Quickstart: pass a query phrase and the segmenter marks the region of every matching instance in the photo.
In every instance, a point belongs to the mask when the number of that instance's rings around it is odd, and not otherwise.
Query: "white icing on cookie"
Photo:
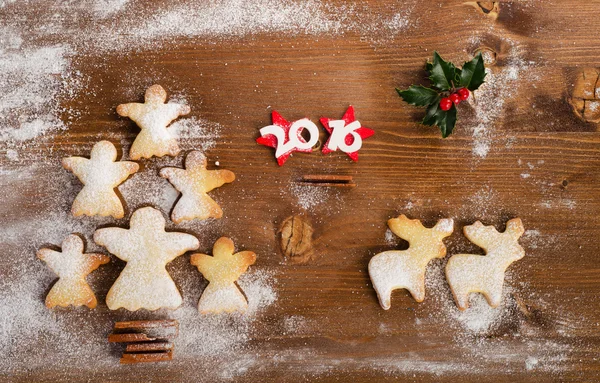
[[[511,263],[524,257],[525,253],[523,248],[519,245],[518,240],[524,232],[524,228],[522,222],[518,217],[507,222],[505,233],[500,233],[492,226],[485,226],[479,221],[472,225],[464,227],[464,234],[470,241],[485,250],[486,256],[471,254],[456,254],[450,258],[446,267],[446,277],[459,309],[464,310],[469,307],[469,293],[483,293],[490,306],[495,307],[500,306],[505,272]]]
[[[406,288],[417,302],[423,302],[425,295],[425,273],[427,265],[433,258],[443,258],[446,254],[446,249],[442,240],[453,232],[453,219],[442,219],[432,228],[425,228],[419,220],[410,220],[404,215],[388,220],[388,226],[393,233],[409,242],[409,249],[402,251],[387,251],[377,254],[370,260],[368,268],[370,277],[379,299],[381,306],[386,310],[391,307],[391,292],[396,289]]]
[[[117,112],[120,116],[128,117],[135,122],[140,127],[141,131],[137,136],[131,147],[129,155],[131,159],[136,160],[143,158],[149,158],[153,156],[161,157],[165,155],[176,156],[180,151],[176,138],[170,133],[167,127],[172,121],[180,116],[188,114],[191,108],[187,105],[172,103],[165,103],[167,95],[165,90],[159,85],[153,85],[146,90],[144,103],[131,103],[118,105]]]
[[[182,297],[170,276],[166,270],[165,265],[189,250],[193,250],[199,248],[199,241],[193,236],[188,234],[176,232],[164,232],[165,220],[161,212],[151,207],[145,207],[133,212],[130,222],[130,230],[116,227],[99,229],[94,233],[94,241],[105,247],[119,258],[127,262],[127,264],[109,291],[106,300],[109,309],[115,310],[121,307],[133,311],[143,308],[150,310],[162,308],[174,309],[180,306],[182,302]]]
[[[110,141],[99,141],[92,149],[90,159],[79,157],[69,157],[62,160],[63,167],[76,175],[84,185],[72,205],[72,212],[75,216],[88,215],[112,216],[118,219],[124,216],[123,206],[114,189],[123,182],[132,174],[138,171],[139,167],[137,163],[129,161],[115,162],[118,154],[115,147]]]
[[[332,151],[335,151],[339,148],[342,152],[349,153],[355,152],[361,149],[362,145],[362,137],[354,130],[361,128],[361,125],[359,121],[354,121],[347,125],[344,120],[333,120],[329,121],[329,125],[333,130],[333,131],[327,143],[327,148]],[[350,134],[353,138],[352,144],[348,145],[346,142],[346,137]]]
[[[284,129],[277,125],[270,125],[260,129],[261,136],[264,137],[271,135],[275,136],[277,140],[277,146],[275,156],[279,157],[296,149],[303,150],[311,149],[317,142],[319,137],[319,131],[317,126],[313,122],[306,118],[303,118],[292,123],[286,138],[286,133]],[[309,133],[310,138],[308,142],[305,142],[301,137],[301,133],[305,128]]]

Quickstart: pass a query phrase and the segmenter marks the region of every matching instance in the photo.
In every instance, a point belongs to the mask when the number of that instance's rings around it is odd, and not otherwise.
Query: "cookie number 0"
[[[275,156],[278,157],[291,151],[294,149],[310,149],[318,142],[319,132],[317,126],[311,121],[306,118],[293,122],[289,130],[287,143],[286,140],[286,132],[282,127],[275,125],[270,125],[260,129],[261,136],[274,135],[277,140],[277,146]],[[302,138],[301,133],[305,129],[310,133],[310,140],[306,143]]]

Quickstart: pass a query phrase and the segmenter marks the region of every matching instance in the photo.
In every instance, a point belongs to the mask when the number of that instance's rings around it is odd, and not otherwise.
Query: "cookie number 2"
[[[275,136],[277,140],[277,144],[275,156],[278,157],[296,150],[309,150],[317,143],[319,136],[319,132],[317,126],[309,120],[305,118],[294,122],[289,129],[286,136],[286,131],[281,126],[275,125],[271,125],[261,128],[260,131],[262,137],[269,135]],[[310,138],[307,143],[301,135],[301,133],[305,129],[309,132]]]

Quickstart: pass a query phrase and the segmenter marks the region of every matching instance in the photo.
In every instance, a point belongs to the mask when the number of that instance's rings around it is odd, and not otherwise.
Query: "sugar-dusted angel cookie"
[[[505,232],[500,233],[492,226],[484,226],[479,220],[472,225],[464,227],[464,235],[474,244],[485,250],[486,256],[471,254],[455,254],[449,260],[446,267],[446,277],[459,309],[464,310],[469,307],[469,293],[483,293],[490,306],[495,307],[500,306],[505,272],[509,265],[525,256],[524,249],[519,245],[518,240],[524,232],[522,221],[518,218],[508,220]]]
[[[256,258],[256,254],[250,251],[243,251],[234,254],[235,249],[233,241],[227,237],[222,237],[214,244],[213,251],[213,256],[202,254],[193,254],[191,258],[191,263],[196,266],[203,275],[209,282],[202,295],[199,301],[198,308],[201,314],[239,311],[243,312],[247,310],[248,304],[246,298],[235,283],[239,276],[246,272],[249,266],[255,263]]]
[[[119,258],[127,262],[127,264],[109,291],[106,300],[107,305],[112,311],[122,307],[131,311],[143,308],[150,310],[165,308],[175,309],[181,305],[182,298],[175,284],[164,267],[170,262],[187,251],[199,248],[199,241],[192,235],[176,232],[165,232],[165,220],[161,212],[151,207],[145,207],[135,211],[132,215],[130,222],[130,229],[126,229],[114,227],[98,229],[94,234],[94,241]]]
[[[180,223],[187,220],[197,219],[202,220],[208,218],[221,218],[223,214],[221,207],[206,193],[227,183],[234,182],[235,177],[234,173],[228,170],[207,170],[207,161],[205,156],[199,151],[192,151],[187,156],[185,162],[186,169],[169,167],[161,169],[160,176],[167,179],[178,190],[183,194],[174,207],[171,217],[172,221],[176,223]]]
[[[171,122],[180,116],[188,114],[191,111],[188,105],[173,103],[165,103],[167,95],[165,89],[159,85],[153,85],[146,90],[144,103],[130,103],[118,105],[117,112],[120,116],[128,117],[132,120],[140,127],[141,131],[137,136],[131,147],[129,155],[131,159],[136,160],[143,158],[149,158],[153,156],[161,157],[165,155],[176,156],[180,151],[176,138],[170,133],[167,127]]]
[[[45,303],[48,308],[52,308],[56,306],[61,306],[65,307],[70,305],[77,306],[85,305],[91,309],[96,307],[97,300],[93,292],[86,281],[86,276],[96,269],[101,265],[109,262],[110,258],[104,254],[83,253],[84,249],[84,244],[82,239],[77,235],[71,234],[62,242],[62,248],[60,252],[45,248],[41,249],[37,252],[37,257],[42,260],[59,276],[59,280],[54,284],[47,296]]]
[[[117,161],[117,151],[114,145],[108,141],[100,141],[94,145],[89,159],[82,157],[69,157],[62,160],[63,167],[76,175],[84,185],[72,205],[72,213],[76,216],[85,215],[92,216],[96,215],[105,216],[112,216],[118,219],[124,217],[124,211],[122,203],[114,189],[123,182],[132,174],[136,173],[139,169],[139,164],[129,161]]]
[[[391,307],[391,292],[396,289],[407,288],[417,302],[423,302],[425,295],[425,273],[428,263],[435,258],[443,258],[446,254],[446,248],[442,240],[453,232],[453,219],[442,219],[432,228],[425,228],[419,220],[411,220],[401,214],[398,218],[390,219],[387,224],[393,233],[409,242],[409,249],[402,251],[385,251],[374,256],[370,261],[368,267],[370,277],[379,299],[381,306],[386,310]]]

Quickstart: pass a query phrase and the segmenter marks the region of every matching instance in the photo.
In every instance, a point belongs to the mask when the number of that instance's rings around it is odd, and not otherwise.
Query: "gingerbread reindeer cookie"
[[[139,164],[129,161],[116,161],[117,153],[115,146],[110,141],[100,141],[94,145],[89,159],[81,157],[69,157],[62,160],[63,167],[76,175],[84,185],[72,205],[72,212],[75,216],[86,215],[92,216],[96,215],[105,216],[111,216],[118,219],[124,217],[124,211],[122,203],[114,189],[123,182],[132,174],[136,173],[139,169]]]
[[[506,270],[511,263],[524,257],[525,253],[523,248],[519,245],[518,240],[524,232],[524,228],[522,222],[518,217],[507,222],[506,229],[503,233],[499,233],[493,226],[485,226],[479,221],[472,225],[464,227],[464,234],[471,242],[485,250],[486,256],[471,254],[455,254],[449,260],[446,267],[446,277],[459,309],[464,310],[469,307],[469,293],[482,293],[492,308],[500,305],[502,296],[502,289]]]
[[[176,286],[165,268],[166,264],[189,250],[196,250],[199,246],[199,241],[193,236],[188,234],[176,232],[165,232],[165,220],[161,212],[151,207],[145,207],[135,211],[132,215],[129,229],[118,228],[114,227],[98,229],[94,234],[94,241],[128,263],[125,267],[109,291],[106,300],[107,305],[112,311],[122,307],[131,311],[137,310],[141,308],[152,310],[163,308],[175,309],[181,305],[182,298]]]
[[[453,219],[442,219],[431,229],[423,226],[419,220],[411,220],[402,214],[398,218],[390,219],[387,224],[393,233],[409,242],[409,249],[402,251],[385,251],[374,256],[370,261],[368,267],[370,277],[383,309],[388,310],[391,306],[391,292],[396,289],[407,288],[417,302],[423,302],[425,295],[425,273],[428,263],[435,258],[443,258],[446,254],[446,249],[442,240],[453,232]]]
[[[167,127],[171,122],[180,116],[190,113],[190,107],[184,104],[170,103],[165,103],[167,95],[163,87],[159,85],[153,85],[146,90],[144,103],[131,103],[118,105],[117,112],[120,116],[128,117],[132,120],[140,127],[141,131],[137,136],[132,145],[129,154],[131,159],[136,160],[143,158],[149,158],[153,156],[161,157],[165,155],[176,156],[180,151],[176,138],[170,133]]]
[[[235,177],[234,173],[228,170],[206,170],[207,161],[204,155],[198,151],[192,151],[187,156],[185,162],[186,169],[175,168],[169,167],[161,169],[160,173],[161,177],[168,179],[173,186],[183,194],[176,204],[171,216],[172,221],[176,223],[180,223],[187,220],[197,219],[202,220],[208,218],[221,218],[223,214],[221,207],[206,193],[227,183],[234,182]]]
[[[246,299],[235,282],[241,274],[245,273],[249,266],[255,263],[256,257],[255,253],[248,251],[239,252],[234,254],[235,249],[233,241],[226,237],[222,237],[214,244],[213,251],[213,256],[202,254],[193,254],[191,258],[191,263],[196,266],[203,275],[209,282],[202,295],[199,301],[198,308],[201,314],[239,311],[243,312],[247,310],[248,305]]]
[[[54,284],[47,296],[45,303],[48,308],[52,308],[56,306],[61,306],[65,307],[70,305],[77,306],[85,305],[91,309],[96,307],[97,300],[93,292],[86,281],[86,276],[103,264],[109,263],[110,258],[102,254],[83,253],[84,249],[84,244],[82,239],[77,235],[71,234],[62,242],[62,251],[56,251],[46,248],[40,249],[37,253],[37,257],[42,260],[59,276],[59,280]]]

